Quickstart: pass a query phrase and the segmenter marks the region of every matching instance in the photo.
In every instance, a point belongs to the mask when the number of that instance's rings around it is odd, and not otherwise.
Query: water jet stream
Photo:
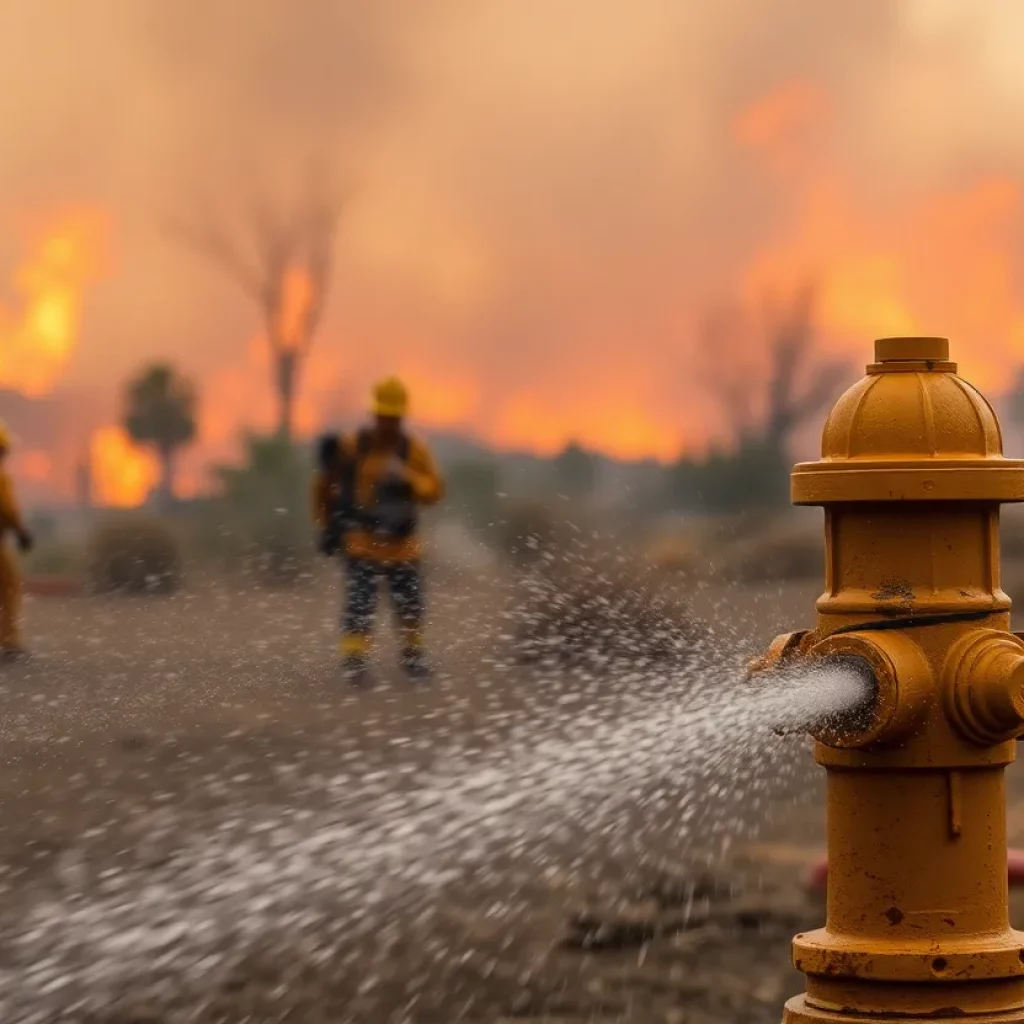
[[[251,950],[306,945],[314,956],[333,956],[344,943],[370,941],[395,914],[428,914],[440,891],[500,862],[526,862],[539,878],[560,864],[623,847],[634,857],[639,832],[630,816],[666,822],[676,839],[692,830],[729,836],[736,819],[705,813],[724,796],[744,796],[764,783],[757,770],[777,757],[781,742],[775,731],[842,713],[865,699],[864,676],[839,664],[818,670],[779,674],[770,681],[721,682],[721,669],[710,672],[699,682],[666,680],[662,688],[545,725],[538,736],[536,722],[525,723],[500,745],[484,750],[451,748],[428,770],[408,760],[383,771],[348,771],[314,782],[333,805],[329,814],[303,810],[301,790],[291,807],[267,807],[222,822],[211,834],[176,840],[181,824],[173,815],[153,824],[149,842],[165,851],[150,864],[122,869],[72,858],[65,862],[60,895],[33,905],[0,973],[0,1017],[39,1023],[70,1007],[110,1007],[123,997],[214,987]]]

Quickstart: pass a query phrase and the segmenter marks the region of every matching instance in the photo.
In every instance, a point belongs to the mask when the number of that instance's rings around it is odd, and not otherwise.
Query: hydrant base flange
[[[859,1014],[839,1013],[816,1008],[808,1005],[804,994],[792,998],[786,1003],[783,1016],[783,1024],[878,1024],[912,1024],[916,1021],[934,1021],[938,1019],[958,1018],[969,1024],[1024,1024],[1024,1008],[1007,1013],[989,1014],[965,1014],[953,1005],[944,1014],[929,1014],[920,1016]]]
[[[938,982],[955,983],[986,980],[1007,981],[1024,977],[1024,933],[1010,930],[987,941],[977,940],[943,941],[939,949],[934,935],[915,940],[904,937],[897,940],[865,940],[858,944],[847,941],[839,942],[825,928],[796,936],[793,946],[795,966],[804,973],[832,980],[847,978],[881,981]]]

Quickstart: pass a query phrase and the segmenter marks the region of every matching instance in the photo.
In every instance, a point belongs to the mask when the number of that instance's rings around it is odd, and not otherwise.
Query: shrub
[[[821,524],[801,518],[778,523],[757,535],[742,538],[735,543],[725,545],[714,559],[714,574],[730,580],[749,583],[822,579],[824,574],[824,542]]]
[[[713,515],[753,508],[767,510],[783,508],[788,504],[789,459],[782,447],[768,442],[747,441],[735,452],[714,451],[699,459],[683,458],[667,471],[665,481],[666,495],[669,507],[681,511],[705,512]]]
[[[566,541],[571,532],[567,524],[559,523],[551,509],[541,503],[523,502],[509,508],[497,527],[496,534],[497,545],[500,553],[515,565],[521,567],[537,564]]]
[[[675,524],[670,528],[656,529],[641,537],[645,562],[656,571],[692,575],[700,569],[704,557],[702,541],[704,541],[700,524]]]
[[[32,575],[74,575],[82,570],[82,554],[79,548],[73,545],[52,540],[41,542],[37,541],[36,546],[25,560],[25,570]]]
[[[291,585],[308,576],[314,551],[314,537],[308,509],[311,463],[305,454],[280,437],[249,436],[245,440],[243,459],[238,465],[217,467],[215,472],[219,485],[217,493],[204,511],[206,547],[221,556],[226,567],[240,568],[264,584],[277,587]]]
[[[92,591],[99,593],[143,593],[166,594],[176,591],[182,583],[182,561],[178,539],[166,523],[158,519],[140,516],[124,516],[101,523],[94,530],[88,546],[88,578]]]
[[[531,566],[521,575],[518,598],[513,611],[514,655],[517,661],[562,669],[575,669],[594,674],[616,671],[640,671],[657,666],[682,665],[690,660],[703,642],[704,631],[693,615],[677,576],[645,567],[639,561],[621,554],[615,556],[581,545]]]
[[[484,535],[490,534],[499,519],[500,474],[496,463],[481,460],[456,462],[446,471],[447,483],[446,509],[455,514],[474,530]]]

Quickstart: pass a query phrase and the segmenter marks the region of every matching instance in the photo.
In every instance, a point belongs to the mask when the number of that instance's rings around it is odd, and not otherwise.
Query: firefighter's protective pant
[[[20,628],[21,594],[22,583],[15,556],[7,544],[0,540],[0,650],[17,650],[21,647]]]
[[[366,559],[345,558],[345,602],[340,649],[344,657],[361,657],[369,654],[372,644],[373,627],[380,583],[384,583],[388,591],[400,631],[403,655],[407,657],[417,654],[423,647],[422,627],[424,614],[422,574],[419,562],[379,563]]]

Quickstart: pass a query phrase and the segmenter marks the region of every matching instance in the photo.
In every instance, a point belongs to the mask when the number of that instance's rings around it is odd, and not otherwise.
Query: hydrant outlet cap
[[[875,361],[879,363],[910,361],[931,361],[944,362],[949,360],[949,340],[944,338],[918,337],[892,337],[875,340]]]

